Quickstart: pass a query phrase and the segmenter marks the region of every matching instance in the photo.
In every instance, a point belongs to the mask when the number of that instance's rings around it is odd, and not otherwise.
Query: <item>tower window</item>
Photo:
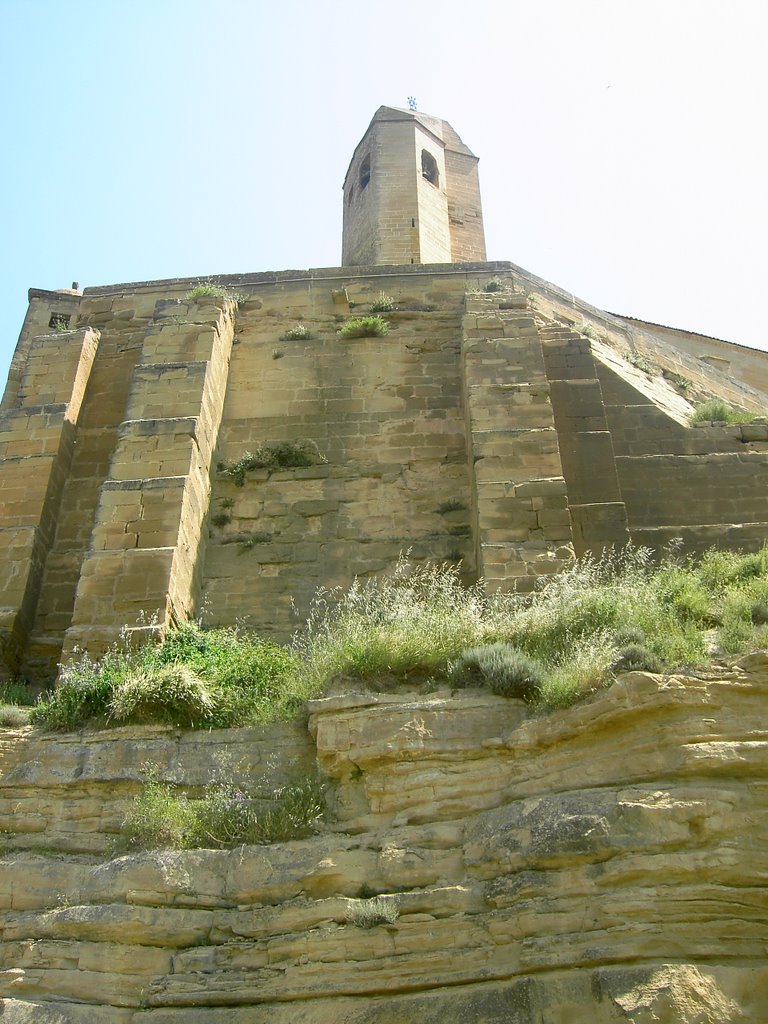
[[[371,166],[370,155],[367,155],[364,159],[361,165],[359,175],[359,182],[361,190],[366,188],[370,181],[371,175]]]
[[[62,331],[68,329],[71,318],[71,314],[54,312],[50,317],[48,326],[53,329]]]
[[[439,173],[437,163],[434,157],[426,150],[422,150],[421,157],[421,168],[423,178],[436,187],[439,185]]]

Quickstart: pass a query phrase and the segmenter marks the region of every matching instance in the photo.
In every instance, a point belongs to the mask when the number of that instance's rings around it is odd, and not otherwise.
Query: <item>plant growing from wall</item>
[[[370,313],[377,314],[390,312],[395,309],[395,298],[381,291],[379,297],[370,306]]]
[[[190,301],[209,298],[214,299],[221,299],[232,302],[238,305],[244,301],[246,297],[242,294],[238,293],[223,285],[217,284],[211,281],[205,281],[196,285],[184,296],[185,300]]]
[[[280,340],[287,341],[299,341],[310,340],[312,336],[308,328],[303,323],[298,323],[280,336]]]
[[[712,398],[696,407],[690,418],[690,423],[719,422],[737,424],[750,422],[759,417],[757,414],[735,409],[722,399]]]
[[[265,468],[270,470],[307,467],[327,463],[327,459],[321,454],[315,442],[309,439],[304,439],[296,441],[272,443],[261,445],[252,452],[247,450],[239,459],[219,465],[222,475],[233,480],[236,486],[240,487],[244,485],[247,472],[258,469]]]
[[[648,358],[643,355],[638,353],[634,353],[629,358],[629,362],[637,369],[649,376],[653,376],[658,372],[657,368]]]
[[[598,333],[594,326],[586,320],[583,320],[574,325],[573,330],[582,335],[593,340],[598,340]]]
[[[462,524],[450,528],[448,532],[451,537],[466,537],[471,535],[471,527],[467,524]]]
[[[222,544],[237,544],[242,552],[248,551],[260,544],[268,543],[272,541],[273,535],[265,531],[242,531],[223,538]]]
[[[337,332],[341,338],[347,339],[385,336],[389,330],[389,323],[379,315],[349,319]]]
[[[663,375],[670,383],[681,391],[685,393],[691,389],[694,383],[688,378],[680,374],[665,369],[661,371]]]
[[[487,282],[483,287],[483,291],[487,293],[494,293],[502,290],[504,286],[504,282],[498,277],[494,277]]]

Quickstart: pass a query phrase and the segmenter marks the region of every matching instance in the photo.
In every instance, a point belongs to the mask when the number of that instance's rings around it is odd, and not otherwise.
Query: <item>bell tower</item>
[[[476,157],[446,121],[415,111],[382,106],[378,109],[352,157],[343,186],[344,200],[342,266],[388,265],[485,261],[486,253]]]

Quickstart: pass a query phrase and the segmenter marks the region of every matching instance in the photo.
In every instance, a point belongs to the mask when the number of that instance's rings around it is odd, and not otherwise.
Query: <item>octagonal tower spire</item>
[[[344,203],[342,266],[470,262],[486,260],[484,233],[477,165],[478,160],[447,121],[415,111],[383,106],[379,108],[354,153],[343,185]]]

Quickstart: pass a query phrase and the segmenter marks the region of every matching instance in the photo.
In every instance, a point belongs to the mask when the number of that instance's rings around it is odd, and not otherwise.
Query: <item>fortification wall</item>
[[[389,313],[390,333],[384,338],[339,339],[339,320],[349,313],[348,304],[334,305],[330,288],[307,287],[305,280],[260,290],[258,301],[244,303],[239,313],[217,459],[221,467],[266,444],[311,441],[326,462],[305,468],[251,471],[241,487],[221,471],[215,476],[212,503],[214,517],[203,565],[205,620],[213,622],[243,620],[284,636],[292,621],[291,602],[303,615],[316,588],[337,585],[392,565],[403,550],[418,558],[462,560],[469,575],[476,572],[470,525],[470,477],[461,392],[461,322],[465,277],[379,278],[372,276],[352,281],[346,290],[353,313],[378,297],[383,288],[398,292],[403,304],[435,307]],[[310,332],[309,340],[280,340],[298,322]]]
[[[654,367],[636,362],[608,319],[593,316],[601,331],[565,316],[563,299],[503,264],[353,268],[257,275],[223,280],[242,299],[186,298],[193,281],[173,281],[90,289],[85,294],[33,292],[0,417],[3,571],[3,670],[45,681],[80,647],[98,655],[126,628],[138,638],[194,616],[212,624],[240,621],[285,640],[307,613],[314,592],[392,567],[403,551],[416,560],[459,561],[468,580],[483,576],[490,588],[529,590],[541,575],[559,571],[577,554],[634,541],[658,545],[680,535],[693,550],[715,543],[754,548],[768,535],[768,425],[690,428],[688,394]],[[236,479],[226,469],[260,447],[299,442],[315,447],[312,466],[254,469]],[[387,337],[342,339],[338,328],[349,316],[366,313],[383,291],[396,300]],[[721,375],[701,366],[698,393],[713,392]],[[731,391],[757,406],[760,395],[733,381]],[[64,314],[71,319],[64,331],[48,327]],[[284,337],[299,324],[306,338]],[[659,341],[657,356],[674,363]]]
[[[663,341],[669,347],[697,361],[706,363],[719,374],[724,384],[735,379],[764,393],[768,393],[768,363],[762,350],[709,337],[682,329],[649,323],[628,317],[619,317],[639,335],[646,335],[650,338]],[[754,344],[758,345],[758,339],[754,339]]]

